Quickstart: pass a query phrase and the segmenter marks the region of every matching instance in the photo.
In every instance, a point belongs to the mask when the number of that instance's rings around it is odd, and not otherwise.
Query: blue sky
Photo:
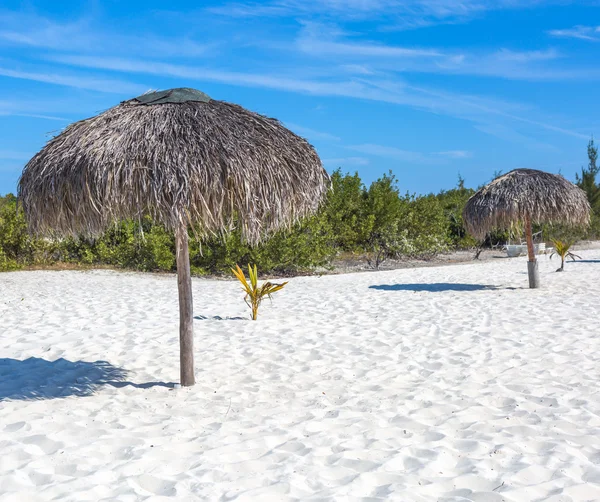
[[[526,167],[561,173],[571,179],[586,161],[586,144],[592,134],[600,132],[600,1],[484,0],[278,0],[221,2],[132,0],[20,2],[3,0],[0,11],[0,194],[14,191],[23,165],[45,142],[70,122],[91,116],[150,89],[196,87],[216,99],[231,101],[279,120],[314,144],[328,170],[358,171],[367,184],[391,169],[397,176],[401,191],[425,193],[455,186],[459,171],[470,187],[489,181],[495,172]]]

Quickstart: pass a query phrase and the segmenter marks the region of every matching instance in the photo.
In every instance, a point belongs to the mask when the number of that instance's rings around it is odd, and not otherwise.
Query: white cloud
[[[578,25],[571,28],[565,29],[560,29],[550,30],[548,33],[552,36],[562,38],[572,38],[590,41],[600,41],[600,26],[590,26]]]
[[[299,0],[271,0],[262,2],[252,1],[245,1],[231,2],[220,7],[214,7],[206,9],[211,12],[234,17],[262,17],[317,14],[326,14],[348,18],[369,18],[378,17],[384,14],[402,16],[430,16],[441,18],[470,15],[477,12],[509,5],[519,5],[514,2],[503,0],[494,2],[490,0],[463,0],[459,2],[452,0]],[[524,4],[533,2],[523,0]]]
[[[352,18],[370,17],[382,12],[399,6],[400,2],[396,0],[276,0],[265,0],[264,2],[254,1],[233,1],[219,7],[209,7],[207,11],[229,17],[276,17],[285,16],[327,14]]]
[[[422,163],[428,163],[432,161],[423,154],[424,153],[405,150],[399,148],[375,144],[361,144],[357,145],[353,145],[347,146],[348,149],[367,154],[400,160],[402,161]]]
[[[25,113],[20,113],[16,112],[6,111],[0,109],[0,116],[13,116],[22,117],[35,118],[54,121],[68,122],[69,119],[53,116],[41,114]]]
[[[475,125],[475,129],[487,134],[512,143],[522,144],[530,148],[538,150],[559,151],[559,149],[554,145],[542,142],[536,139],[518,132],[501,124],[484,123],[482,124]]]
[[[215,44],[205,44],[183,37],[166,38],[152,33],[136,35],[96,28],[94,20],[83,18],[73,22],[59,22],[30,13],[0,12],[0,45],[11,45],[65,51],[76,50],[81,53],[102,54],[127,53],[137,55],[151,53],[156,57],[196,57],[205,55],[215,48]]]
[[[80,117],[82,113],[86,113],[92,111],[106,108],[105,104],[91,96],[85,91],[83,91],[88,99],[84,105],[76,92],[71,91],[68,98],[64,96],[60,97],[32,98],[30,93],[20,92],[13,95],[10,100],[0,100],[0,117],[23,117],[40,119],[61,122],[69,122],[73,120],[73,115]],[[66,118],[63,114],[70,116],[70,118]]]
[[[372,42],[363,40],[357,41],[333,26],[316,23],[306,23],[295,43],[287,49],[297,51],[299,56],[309,55],[319,62],[329,62],[331,70],[358,75],[386,74],[403,75],[410,73],[424,73],[470,75],[495,77],[516,80],[549,80],[600,79],[600,70],[585,68],[564,68],[550,63],[563,57],[555,48],[537,50],[513,50],[505,48],[495,51],[473,50],[467,51],[455,49],[451,50],[427,47],[406,47]]]
[[[303,52],[315,55],[354,56],[379,57],[408,58],[433,57],[439,57],[444,54],[435,49],[426,49],[402,47],[371,43],[360,43],[338,42],[329,40],[320,40],[313,38],[300,38],[297,43],[298,48]]]
[[[556,59],[561,57],[560,53],[554,49],[527,51],[514,51],[506,49],[501,49],[494,54],[495,58],[500,61],[508,61],[521,63],[525,63],[537,61],[547,61]]]
[[[343,72],[357,75],[373,75],[375,72],[365,65],[351,64],[346,65],[342,65],[338,68]]]
[[[327,96],[339,96],[359,98],[381,101],[396,102],[391,93],[384,93],[378,86],[370,85],[368,80],[339,80],[335,81],[327,80],[309,79],[292,76],[282,76],[277,74],[242,72],[238,71],[216,70],[205,67],[190,66],[152,61],[129,59],[77,56],[53,56],[52,60],[63,63],[82,67],[180,78],[200,81],[217,82],[230,85],[267,88],[285,91]]]
[[[394,159],[421,164],[433,164],[440,163],[441,158],[448,159],[465,159],[473,156],[472,152],[464,150],[452,150],[429,153],[411,151],[389,146],[374,144],[347,145],[348,149],[371,155]]]
[[[249,71],[227,69],[228,61],[220,60],[219,67],[180,64],[171,57],[206,57],[221,45],[178,35],[169,38],[152,33],[115,33],[108,28],[98,29],[98,21],[90,17],[69,22],[58,22],[34,15],[0,11],[0,48],[19,46],[28,60],[37,57],[80,68],[23,66],[23,60],[12,63],[3,58],[0,76],[30,80],[68,87],[134,96],[157,85],[150,81],[147,86],[98,74],[114,72],[147,75],[150,80],[177,79],[181,86],[193,81],[262,88],[287,92],[385,102],[467,120],[483,129],[491,123],[520,124],[581,138],[589,135],[553,125],[533,108],[517,103],[411,85],[407,82],[409,73],[472,75],[527,80],[600,78],[600,70],[559,66],[562,55],[556,49],[516,50],[505,48],[497,50],[457,49],[379,43],[382,27],[415,27],[431,24],[463,21],[486,11],[495,9],[529,7],[543,0],[347,0],[267,0],[233,2],[221,8],[207,10],[232,17],[292,16],[303,26],[299,34],[288,32],[277,40],[251,26],[257,37],[249,41],[241,24],[238,36],[248,58],[243,63]],[[364,144],[354,146],[369,149],[365,153],[419,162],[444,162],[444,158],[463,158],[459,150],[431,153],[414,152],[378,145]],[[53,110],[3,110],[0,106],[0,115],[21,115],[60,121]],[[290,124],[292,129],[311,140],[340,141],[336,135]],[[373,21],[368,37],[337,27],[354,27],[358,24],[343,25],[358,19]],[[577,27],[585,37],[600,36],[600,27]],[[283,58],[273,58],[269,51],[291,51]],[[128,59],[119,59],[115,54],[128,54]],[[248,47],[264,52],[252,53]],[[366,159],[362,157],[343,157],[347,159]],[[238,43],[231,36],[228,43]],[[81,67],[95,71],[84,72]],[[237,23],[230,19],[222,22]]]
[[[471,151],[461,150],[450,150],[446,151],[435,152],[434,155],[436,155],[452,159],[463,159],[470,158],[474,155]]]
[[[229,17],[249,17],[260,18],[292,16],[304,19],[353,20],[371,20],[378,21],[389,29],[410,29],[437,24],[462,22],[492,10],[529,8],[541,4],[564,2],[569,0],[399,0],[266,0],[262,2],[249,0],[247,1],[233,1],[219,7],[207,8],[209,12]]]
[[[23,161],[27,161],[31,158],[33,154],[11,150],[6,150],[0,149],[0,159],[9,160]]]
[[[332,81],[314,80],[267,74],[213,70],[209,68],[197,67],[149,61],[81,56],[55,56],[54,60],[68,64],[91,68],[174,77],[202,81],[209,81],[238,86],[257,87],[324,96],[340,96],[405,105],[435,113],[441,113],[475,122],[483,122],[482,117],[496,116],[532,125],[559,133],[587,139],[588,136],[540,121],[519,116],[511,112],[520,109],[517,105],[473,96],[451,93],[402,84],[395,81],[359,79]]]
[[[29,80],[70,87],[92,90],[109,93],[126,94],[140,94],[148,90],[148,87],[120,80],[76,75],[64,75],[52,73],[29,72],[13,70],[0,67],[0,76],[18,79]]]
[[[291,130],[297,134],[305,137],[311,140],[339,141],[341,138],[332,134],[325,132],[317,131],[313,129],[296,124],[288,122],[284,124]]]
[[[369,165],[370,161],[364,157],[342,157],[338,158],[327,158],[322,161],[325,166],[333,167],[354,166],[362,166]]]

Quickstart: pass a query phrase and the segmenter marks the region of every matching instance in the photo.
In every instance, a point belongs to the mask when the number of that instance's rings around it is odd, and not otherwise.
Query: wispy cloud
[[[217,70],[206,67],[180,65],[155,61],[114,58],[76,56],[55,56],[50,58],[58,62],[88,68],[102,69],[115,71],[173,77],[200,81],[215,82],[238,86],[258,87],[326,96],[336,96],[359,97],[364,86],[360,83],[352,81],[339,82],[331,82],[298,78],[273,74],[267,74],[237,71]]]
[[[588,136],[556,125],[535,110],[519,104],[410,84],[410,73],[429,73],[484,76],[528,80],[590,78],[600,78],[600,69],[563,68],[557,65],[563,55],[555,49],[519,50],[504,48],[493,50],[466,50],[386,44],[376,40],[376,32],[368,39],[337,27],[338,20],[353,20],[357,16],[387,21],[401,12],[406,17],[432,16],[441,19],[449,19],[497,8],[519,7],[536,1],[499,0],[499,7],[489,0],[465,0],[461,2],[445,0],[317,0],[310,2],[295,0],[274,0],[267,2],[237,2],[227,6],[239,9],[235,15],[279,16],[300,13],[301,27],[298,34],[289,33],[286,46],[290,57],[271,67],[261,51],[269,50],[269,41],[255,53],[256,62],[249,58],[233,70],[221,64],[218,68],[207,64],[182,64],[165,57],[176,47],[183,47],[182,54],[204,56],[207,46],[191,39],[148,37],[148,44],[141,43],[139,34],[119,35],[112,41],[110,32],[95,30],[93,18],[59,23],[31,15],[13,14],[0,17],[0,43],[49,50],[35,55],[66,66],[43,67],[3,61],[0,76],[23,79],[76,88],[133,96],[156,86],[152,80],[198,81],[268,89],[328,97],[336,97],[385,102],[458,118],[477,124],[488,124],[494,120],[522,124],[580,138]],[[340,141],[336,135],[289,124],[292,129],[313,141]],[[127,80],[133,74],[151,76],[145,85]],[[126,75],[123,79],[112,78],[112,71]],[[114,57],[113,53],[128,53],[128,58]],[[152,60],[137,56],[152,53]],[[254,68],[247,71],[238,68]]]
[[[346,148],[366,154],[420,164],[438,164],[450,160],[455,160],[471,158],[474,154],[470,151],[462,150],[452,150],[428,153],[426,152],[419,152],[406,150],[395,147],[375,144],[348,145]]]
[[[0,149],[0,159],[7,160],[25,161],[29,160],[33,155],[30,153],[23,152],[11,150],[6,150]]]
[[[369,65],[353,64],[343,65],[339,66],[339,68],[342,72],[357,75],[372,75],[376,72],[367,66]]]
[[[435,152],[433,155],[444,157],[451,159],[464,159],[473,157],[473,152],[464,150],[450,150],[446,151]]]
[[[551,151],[556,152],[560,150],[554,145],[545,143],[527,135],[518,132],[502,124],[485,123],[475,125],[475,129],[487,134],[509,142],[524,145],[532,149]]]
[[[362,157],[341,157],[337,158],[326,158],[322,161],[325,166],[335,168],[333,167],[356,166],[364,166],[369,165],[370,162],[368,158]]]
[[[571,28],[565,29],[559,29],[551,30],[548,32],[551,36],[563,38],[572,38],[590,41],[600,41],[600,26],[592,26],[578,25]]]
[[[555,49],[551,48],[552,49],[528,51],[515,51],[506,49],[502,49],[496,52],[493,56],[499,61],[506,61],[522,63],[526,63],[538,61],[548,61],[560,58],[561,56],[559,52]]]
[[[438,49],[405,47],[388,45],[365,41],[359,42],[339,41],[332,38],[330,27],[322,27],[318,25],[311,24],[298,39],[296,43],[297,48],[301,51],[309,54],[323,56],[327,55],[336,56],[360,56],[371,57],[404,58],[437,57],[444,55]]]
[[[516,105],[467,95],[463,95],[378,79],[326,80],[313,80],[276,75],[215,70],[209,68],[180,65],[150,61],[80,56],[55,56],[53,60],[68,64],[91,68],[174,77],[202,81],[209,81],[238,86],[258,87],[323,96],[338,96],[385,102],[408,106],[439,114],[440,113],[476,122],[483,122],[482,117],[496,116],[532,125],[559,133],[587,139],[586,135],[537,120],[520,116],[513,112],[520,108]]]
[[[227,17],[240,18],[280,17],[286,16],[295,13],[297,10],[288,2],[267,2],[263,3],[253,2],[233,2],[217,7],[207,7],[207,12],[214,14],[222,15]]]
[[[299,135],[303,136],[311,140],[315,140],[334,141],[336,142],[341,140],[341,138],[335,135],[325,132],[319,131],[306,127],[297,124],[286,122],[285,125],[290,129]]]
[[[436,47],[409,47],[380,43],[362,39],[356,41],[357,35],[347,35],[332,24],[305,23],[294,45],[288,47],[302,56],[308,55],[320,62],[329,62],[329,68],[336,68],[341,72],[358,75],[383,74],[405,75],[409,73],[428,73],[494,77],[515,80],[549,80],[600,79],[600,71],[574,67],[565,68],[557,63],[564,56],[556,48],[550,48],[535,50],[515,50],[506,48],[490,51],[482,50],[441,49]]]
[[[410,162],[421,163],[429,163],[432,161],[427,156],[420,152],[417,152],[405,150],[399,148],[375,144],[361,144],[357,145],[353,145],[347,146],[348,149],[366,154],[389,158]]]
[[[249,0],[249,1],[234,1],[219,7],[212,7],[208,9],[211,13],[231,17],[267,17],[298,16],[304,19],[318,18],[352,20],[377,20],[390,29],[411,29],[434,24],[463,22],[490,10],[528,8],[550,0],[377,0],[273,0],[261,2]]]
[[[304,0],[267,0],[263,2],[248,0],[250,1],[234,1],[218,7],[209,7],[207,11],[229,17],[273,17],[301,15],[309,16],[327,14],[341,16],[348,18],[362,18],[375,16],[399,5],[398,0],[313,0],[308,2]]]
[[[143,35],[128,35],[121,32],[97,28],[92,17],[84,18],[70,22],[59,22],[30,13],[0,11],[0,45],[24,46],[25,47],[66,51],[75,49],[82,53],[110,55],[126,51],[130,54],[137,55],[151,53],[156,57],[196,57],[205,55],[215,48],[215,43],[200,43],[189,38],[181,37],[167,38],[150,33]]]
[[[25,113],[20,113],[0,110],[0,117],[3,116],[7,117],[8,116],[24,117],[40,119],[48,120],[53,121],[67,122],[70,120],[65,118],[60,117],[41,114]]]
[[[41,82],[58,85],[110,93],[125,94],[139,94],[148,90],[148,87],[121,80],[93,77],[78,75],[65,75],[53,73],[27,72],[0,67],[0,76]]]
[[[95,105],[99,102],[92,100],[87,103],[88,107],[82,106],[81,102],[74,94],[67,98],[62,97],[48,98],[32,98],[31,95],[25,92],[21,92],[12,95],[10,100],[0,100],[0,117],[20,117],[40,119],[65,123],[73,120],[73,114],[77,116],[90,110],[98,109]],[[63,114],[70,117],[63,116]]]
[[[435,73],[443,73],[470,76],[483,76],[508,80],[541,81],[600,80],[600,71],[595,68],[558,65],[549,64],[553,61],[559,59],[563,56],[553,48],[541,51],[514,51],[502,50],[489,54],[468,54],[459,59],[449,59],[437,62],[437,68],[427,67],[416,71]]]
[[[521,116],[512,113],[505,108],[502,109],[491,107],[483,101],[474,101],[469,97],[461,97],[459,96],[453,99],[456,99],[456,104],[462,104],[470,106],[480,110],[484,114],[488,114],[492,116],[503,117],[511,120],[536,126],[540,128],[566,135],[583,139],[588,138],[588,135],[556,126],[550,123],[544,122],[540,120],[536,120]],[[423,92],[440,97],[446,94],[439,91],[421,89]]]

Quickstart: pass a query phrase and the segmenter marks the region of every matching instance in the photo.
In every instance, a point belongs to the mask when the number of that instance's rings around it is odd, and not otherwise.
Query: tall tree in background
[[[581,171],[581,175],[576,174],[576,184],[585,191],[593,211],[596,214],[600,214],[600,187],[596,182],[596,178],[600,170],[597,164],[598,149],[595,145],[592,137],[588,144],[587,150],[589,162],[587,168],[582,167]]]
[[[388,175],[384,175],[372,183],[368,189],[364,191],[364,197],[366,212],[366,220],[369,225],[365,243],[365,248],[370,256],[368,260],[369,264],[377,269],[384,260],[397,254],[398,238],[398,226],[400,213],[403,202],[400,197],[395,176],[390,171]]]
[[[366,189],[358,173],[350,174],[344,174],[338,168],[331,176],[332,189],[328,194],[327,200],[323,210],[326,219],[331,227],[335,246],[344,251],[355,251],[364,241],[372,226],[372,222],[366,213],[365,196]]]

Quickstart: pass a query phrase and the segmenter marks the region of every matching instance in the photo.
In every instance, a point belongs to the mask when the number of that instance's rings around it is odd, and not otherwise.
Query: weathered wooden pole
[[[180,382],[182,386],[190,386],[195,385],[193,343],[193,303],[187,228],[185,225],[181,225],[176,232],[176,254],[178,285],[180,320]]]
[[[532,229],[531,219],[528,213],[525,218],[525,229],[528,253],[528,266],[529,288],[539,288],[539,276],[538,263],[535,256],[535,251],[534,247]]]

